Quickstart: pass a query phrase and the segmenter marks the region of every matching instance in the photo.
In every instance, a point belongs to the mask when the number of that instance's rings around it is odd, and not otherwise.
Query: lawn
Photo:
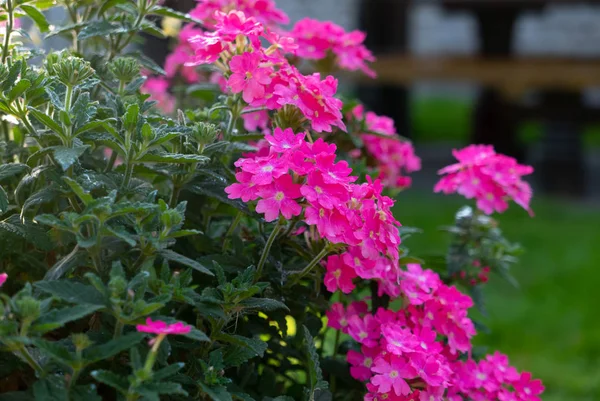
[[[600,396],[600,282],[600,208],[539,198],[534,200],[533,205],[536,216],[531,220],[525,212],[515,207],[498,218],[507,238],[521,243],[527,251],[512,272],[520,283],[520,289],[515,289],[498,277],[493,277],[486,290],[488,317],[485,322],[491,330],[490,334],[479,334],[476,342],[504,352],[519,369],[532,371],[535,376],[543,379],[546,386],[545,401],[587,401],[598,400]],[[408,239],[407,244],[415,255],[442,249],[447,245],[446,235],[435,228],[439,225],[451,223],[455,210],[465,202],[460,199],[408,191],[398,199],[395,214],[404,225],[423,228],[425,233]]]

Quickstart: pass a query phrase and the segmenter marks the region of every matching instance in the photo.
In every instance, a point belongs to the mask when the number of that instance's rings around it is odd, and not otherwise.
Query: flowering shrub
[[[0,69],[0,109],[3,140],[0,144],[0,340],[2,354],[0,398],[26,400],[355,400],[463,400],[536,401],[543,390],[541,382],[509,365],[504,354],[479,355],[471,344],[477,330],[468,309],[481,306],[482,288],[492,271],[506,277],[520,249],[503,237],[491,213],[504,211],[511,200],[530,212],[531,189],[521,178],[533,171],[487,146],[472,146],[453,152],[459,163],[443,169],[435,190],[476,199],[476,208],[462,207],[448,231],[452,242],[443,260],[411,256],[405,242],[419,230],[402,226],[393,216],[393,196],[411,185],[409,174],[421,168],[411,143],[398,135],[390,118],[376,115],[355,102],[340,100],[335,70],[373,74],[363,32],[347,32],[333,23],[304,19],[287,32],[281,26],[290,20],[271,0],[201,0],[188,16],[163,7],[158,1],[61,1],[71,21],[51,29],[41,10],[55,5],[53,1],[8,0],[0,4],[0,17],[5,20]],[[157,16],[186,22],[163,69],[134,48],[140,33],[165,36],[153,21]],[[65,36],[71,49],[45,55],[16,30],[18,18],[28,16],[44,34]]]

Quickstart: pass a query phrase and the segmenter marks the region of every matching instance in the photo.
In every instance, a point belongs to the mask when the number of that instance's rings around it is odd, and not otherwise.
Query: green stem
[[[230,117],[227,128],[225,134],[225,139],[227,140],[230,138],[238,118],[238,115],[231,110],[230,111]]]
[[[133,170],[133,164],[129,158],[128,158],[126,166],[125,174],[124,179],[122,184],[122,188],[123,190],[127,188],[130,182]]]
[[[43,368],[39,365],[37,361],[35,361],[25,346],[21,345],[21,346],[18,350],[19,355],[24,361],[28,363],[31,368],[39,375],[41,376],[43,372]]]
[[[10,140],[10,130],[9,125],[7,121],[3,120],[2,123],[2,128],[4,135],[5,141],[7,144]]]
[[[181,192],[181,188],[178,183],[174,182],[173,185],[173,190],[170,197],[169,203],[169,207],[174,209],[177,205],[178,200],[180,192]]]
[[[232,222],[228,230],[225,234],[223,245],[223,249],[225,249],[228,245],[230,236],[231,236],[239,224],[243,216],[243,212],[239,211],[241,212],[238,212],[235,218]]]
[[[259,280],[262,274],[263,269],[267,258],[271,248],[282,226],[278,222],[268,238],[258,264],[254,279],[255,282]]]
[[[105,172],[110,172],[112,169],[115,163],[118,156],[118,153],[115,151],[111,149],[111,155],[107,163],[105,170]]]
[[[309,263],[305,268],[294,276],[291,280],[286,283],[286,287],[290,287],[296,284],[314,268],[330,251],[330,248],[326,245]]]
[[[124,323],[119,319],[117,319],[114,331],[113,337],[114,339],[119,338],[122,334],[124,326]]]
[[[4,40],[4,44],[2,50],[2,63],[5,63],[9,53],[10,39],[13,28],[14,22],[13,8],[12,4],[12,0],[6,0],[6,8],[8,19],[6,26],[5,36]]]

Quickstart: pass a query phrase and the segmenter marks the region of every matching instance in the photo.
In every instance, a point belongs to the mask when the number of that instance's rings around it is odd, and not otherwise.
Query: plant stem
[[[20,357],[29,364],[32,369],[39,375],[43,374],[43,370],[36,360],[33,359],[33,358],[25,346],[21,345],[21,346],[18,351]]]
[[[266,244],[258,264],[254,279],[254,282],[257,282],[260,278],[266,262],[267,257],[274,242],[282,226],[278,222],[271,233],[267,240]]]
[[[326,245],[309,263],[305,268],[294,276],[286,285],[286,287],[290,287],[296,284],[305,276],[330,252],[330,248]]]
[[[9,53],[10,39],[13,28],[14,22],[13,8],[12,4],[12,0],[6,0],[6,8],[8,19],[6,26],[5,34],[4,43],[2,50],[2,63],[5,63]]]
[[[228,230],[225,234],[223,245],[223,249],[225,249],[228,245],[230,236],[232,235],[234,231],[237,227],[243,216],[243,212],[239,211],[241,212],[238,212],[235,218],[232,222]]]
[[[113,336],[114,339],[119,338],[121,335],[124,327],[124,323],[119,319],[117,319]]]
[[[169,204],[169,208],[174,208],[176,207],[181,189],[180,185],[174,181],[173,186],[173,190],[170,197]]]

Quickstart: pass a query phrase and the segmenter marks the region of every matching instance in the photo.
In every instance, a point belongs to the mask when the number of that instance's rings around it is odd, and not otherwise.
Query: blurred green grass
[[[499,277],[493,277],[485,291],[487,303],[488,317],[483,321],[491,330],[490,334],[479,333],[475,343],[489,346],[490,353],[496,349],[509,355],[512,363],[519,369],[533,372],[534,376],[543,379],[546,389],[544,401],[591,401],[600,399],[600,282],[600,208],[540,198],[535,198],[532,205],[537,216],[531,218],[516,206],[497,218],[507,238],[522,244],[526,251],[512,272],[521,285],[517,290]],[[447,235],[437,230],[438,226],[452,223],[454,213],[465,201],[458,198],[409,191],[398,198],[394,213],[403,225],[423,228],[424,233],[408,239],[406,243],[414,256],[444,250],[447,246]]]
[[[412,99],[410,107],[410,114],[413,137],[416,142],[433,142],[437,141],[466,143],[469,139],[469,134],[471,126],[473,103],[464,99],[438,96],[420,97]],[[542,134],[542,125],[538,122],[530,121],[521,123],[518,129],[518,136],[520,141],[527,144],[538,141]],[[583,128],[583,141],[586,147],[600,147],[600,124],[591,124]]]

